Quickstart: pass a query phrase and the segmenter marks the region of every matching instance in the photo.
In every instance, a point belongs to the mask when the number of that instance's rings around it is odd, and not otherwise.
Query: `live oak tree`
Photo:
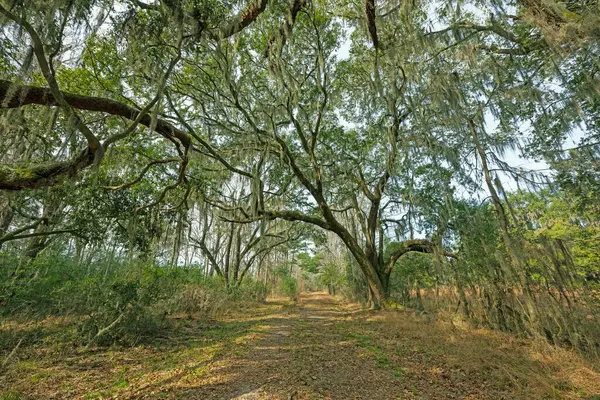
[[[1,2],[0,98],[2,125],[0,187],[18,199],[27,190],[74,184],[69,178],[83,176],[92,194],[101,189],[115,207],[124,202],[128,212],[115,217],[110,232],[131,252],[152,253],[152,247],[172,247],[171,263],[176,263],[184,241],[199,248],[215,270],[235,280],[240,277],[246,247],[265,239],[277,220],[304,222],[334,233],[353,256],[368,284],[370,297],[377,307],[389,295],[391,274],[398,259],[409,251],[432,253],[439,264],[454,265],[470,229],[452,225],[464,216],[456,209],[462,191],[474,195],[482,186],[490,193],[502,244],[484,245],[488,254],[497,246],[507,252],[519,285],[527,286],[528,273],[516,222],[499,181],[502,172],[534,186],[540,183],[532,176],[501,161],[502,152],[517,145],[526,125],[532,128],[526,151],[571,171],[560,150],[567,133],[580,123],[587,127],[582,147],[592,152],[591,164],[597,159],[598,69],[597,11],[592,5],[533,1],[468,3],[374,2],[361,3],[260,0],[234,4],[215,1],[55,1],[49,10],[44,2],[17,3]],[[45,226],[59,215],[66,199],[45,204],[29,224],[24,217],[20,226],[10,220],[19,207],[2,206],[0,243],[21,239],[26,235],[58,235],[74,229]],[[199,204],[210,208],[226,229],[207,241],[207,229],[195,237],[185,232]],[[2,204],[16,204],[11,196]]]

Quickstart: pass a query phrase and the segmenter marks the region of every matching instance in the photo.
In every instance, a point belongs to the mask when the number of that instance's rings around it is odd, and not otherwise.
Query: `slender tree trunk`
[[[175,234],[172,253],[170,264],[172,266],[177,266],[180,254],[182,233],[184,226],[183,221],[183,217],[182,212],[180,212],[178,218],[175,230]]]
[[[36,233],[41,233],[49,231],[54,224],[58,222],[61,206],[61,199],[57,198],[51,198],[44,206],[42,217],[42,221],[35,230]],[[41,251],[45,249],[49,245],[50,241],[48,237],[43,236],[32,238],[25,250],[25,255],[31,259],[35,259]]]
[[[234,285],[237,285],[239,277],[240,263],[241,265],[242,257],[241,252],[242,252],[241,248],[242,240],[241,230],[241,226],[238,226],[235,238],[235,256],[233,268],[233,279]]]
[[[226,249],[224,270],[223,272],[225,280],[226,287],[229,287],[230,275],[229,277],[230,271],[231,251],[234,238],[234,230],[235,226],[233,222],[230,225],[230,230]]]
[[[106,280],[108,279],[109,271],[111,265],[114,259],[116,247],[116,241],[114,241],[113,244],[110,254],[109,259],[107,263],[104,276],[104,280]]]

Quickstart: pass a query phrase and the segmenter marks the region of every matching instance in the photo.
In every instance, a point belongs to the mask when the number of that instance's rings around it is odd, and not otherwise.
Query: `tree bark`
[[[93,164],[95,155],[92,149],[88,147],[72,160],[48,163],[27,168],[15,168],[0,164],[0,189],[11,190],[21,190],[25,188],[35,188],[57,184],[60,177],[74,175]],[[0,80],[0,108],[16,108],[32,104],[53,107],[61,106],[49,88],[15,84],[9,81]],[[140,110],[120,102],[105,98],[79,95],[61,91],[62,97],[67,104],[74,109],[79,110],[105,113],[110,115],[123,117],[132,121],[136,121],[140,115]],[[157,118],[153,125],[152,115],[146,113],[139,119],[138,123],[152,129],[167,139],[188,149],[191,145],[192,141],[189,135],[161,118]]]

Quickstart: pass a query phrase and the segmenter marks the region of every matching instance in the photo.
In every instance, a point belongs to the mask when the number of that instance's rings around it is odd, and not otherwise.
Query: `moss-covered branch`
[[[405,254],[411,252],[429,253],[430,254],[434,253],[436,246],[432,241],[425,239],[414,239],[401,242],[392,242],[387,247],[384,256],[384,266],[386,266],[386,273],[390,274],[397,260]],[[453,253],[445,252],[443,254],[449,257],[456,257]]]
[[[28,188],[37,188],[47,186],[51,186],[62,183],[65,179],[73,176],[81,170],[86,168],[92,165],[94,161],[94,154],[86,149],[76,158],[68,161],[50,162],[27,167],[14,167],[4,164],[0,164],[0,190],[20,190]]]
[[[9,190],[21,190],[27,188],[35,188],[54,185],[88,167],[94,163],[94,153],[88,147],[72,160],[46,163],[25,167],[16,167],[8,165],[0,165],[0,189]],[[111,99],[73,94],[66,92],[61,92],[63,98],[72,108],[85,111],[100,112],[114,116],[119,116],[153,129],[159,134],[172,142],[185,148],[190,148],[192,141],[191,137],[185,132],[177,128],[167,121],[158,117],[153,125],[152,116],[146,113],[140,116],[141,111],[126,104]],[[14,84],[9,81],[0,80],[0,108],[16,108],[28,105],[39,105],[55,107],[60,105],[49,88]]]

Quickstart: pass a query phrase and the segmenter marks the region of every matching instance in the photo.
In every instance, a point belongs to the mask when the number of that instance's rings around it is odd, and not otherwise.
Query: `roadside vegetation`
[[[274,360],[260,377],[292,371],[283,362],[295,344],[316,353],[341,341],[345,364],[322,358],[344,372],[367,355],[386,380],[374,397],[384,398],[396,373],[406,385],[396,396],[436,397],[418,377],[442,371],[432,382],[448,373],[454,389],[463,370],[469,390],[445,390],[443,397],[481,398],[473,388],[489,384],[493,372],[476,375],[482,364],[469,344],[444,343],[445,337],[471,341],[492,358],[494,345],[507,341],[492,367],[502,383],[480,393],[491,398],[583,397],[597,395],[595,385],[576,381],[575,375],[596,377],[600,352],[600,11],[597,1],[527,0],[374,1],[302,0],[0,0],[0,390],[13,397],[43,396],[27,386],[43,380],[55,397],[66,396],[158,396],[164,386],[153,388],[150,364],[107,370],[107,362],[148,354],[149,363],[180,384],[205,399],[212,382],[191,377],[190,369],[223,377],[215,363],[254,363],[262,357]],[[313,382],[308,391],[268,382],[257,388],[239,373],[228,380],[236,390],[217,388],[212,396],[238,396],[258,390],[256,397],[352,397],[338,381],[329,391],[320,378],[320,372],[288,382]],[[411,376],[402,374],[413,353],[405,346],[395,358],[393,342],[420,325],[429,337],[415,335],[415,344],[451,363],[452,354],[472,360],[473,368],[423,361]],[[157,361],[165,347],[175,355],[167,364],[185,371],[179,376]],[[317,335],[313,344],[293,339],[301,331]],[[256,346],[245,359],[236,346],[248,342]],[[79,365],[78,371],[55,370],[60,363]],[[379,332],[361,323],[384,319]],[[549,372],[548,380],[534,374],[534,366]],[[407,315],[416,318],[402,326],[395,318]],[[358,385],[354,397],[369,397]],[[356,384],[375,371],[367,368]],[[348,342],[365,349],[356,353]]]

